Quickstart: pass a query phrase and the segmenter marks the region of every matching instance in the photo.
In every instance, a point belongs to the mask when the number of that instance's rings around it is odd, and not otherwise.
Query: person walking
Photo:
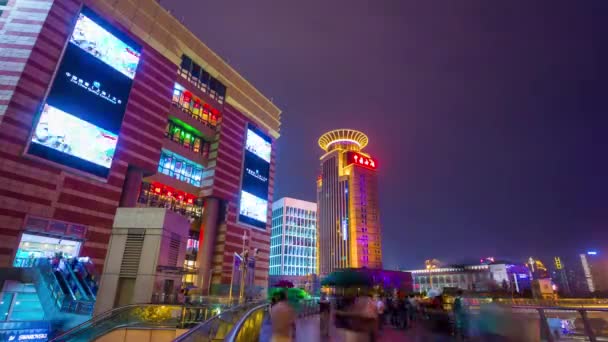
[[[378,296],[376,300],[376,306],[378,321],[378,330],[382,330],[383,326],[385,323],[385,314],[386,306],[382,297]]]
[[[455,328],[455,336],[457,339],[464,340],[467,336],[467,329],[468,331],[466,309],[464,303],[463,296],[463,291],[459,290],[454,300],[453,307],[454,318]]]
[[[296,315],[294,310],[287,301],[287,294],[282,290],[277,296],[277,300],[276,304],[272,306],[271,311],[272,337],[270,342],[289,342],[293,341],[293,329],[295,325]]]
[[[320,332],[321,336],[325,337],[329,336],[330,317],[331,305],[330,301],[328,299],[326,294],[322,294],[321,298],[319,302],[320,320]]]

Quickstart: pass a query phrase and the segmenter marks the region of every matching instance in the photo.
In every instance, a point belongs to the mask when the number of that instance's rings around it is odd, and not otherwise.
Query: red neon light
[[[160,187],[156,187],[155,190],[156,193],[160,193],[161,192],[161,188]]]
[[[168,191],[170,192],[167,192],[167,196],[172,196],[172,192]]]
[[[188,204],[192,204],[193,203],[193,199],[192,198],[188,198],[187,202]]]
[[[356,164],[373,170],[376,169],[376,161],[370,157],[365,156],[360,154],[356,152],[350,151],[351,152],[347,152],[347,163],[348,165],[352,164]]]

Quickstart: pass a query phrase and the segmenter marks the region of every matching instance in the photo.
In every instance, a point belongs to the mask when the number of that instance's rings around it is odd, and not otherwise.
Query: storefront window
[[[18,250],[17,250],[13,266],[16,267],[31,267],[35,258],[52,258],[60,253],[65,258],[77,257],[82,243],[79,241],[57,237],[53,237],[24,233],[22,235]]]
[[[202,138],[184,130],[182,127],[171,121],[169,121],[165,133],[166,137],[175,142],[190,150],[194,151],[196,153],[203,153],[201,146],[204,145]]]
[[[226,94],[226,86],[218,80],[210,75],[202,66],[192,61],[192,59],[185,55],[183,55],[178,73],[191,83],[194,86],[206,93],[209,93],[211,97],[220,103],[224,102]]]
[[[179,191],[159,183],[150,183],[144,182],[141,186],[138,202],[141,205],[149,207],[160,207],[170,209],[185,216],[195,218],[200,218],[203,210],[203,204],[202,199],[194,197],[194,195]]]
[[[176,83],[173,90],[172,103],[178,108],[187,113],[193,118],[201,122],[214,128],[217,124],[219,116],[219,111],[211,107],[209,104],[205,103],[200,99],[196,97],[182,86]],[[214,118],[209,114],[213,113]]]
[[[202,166],[169,151],[163,149],[161,152],[158,171],[169,176],[196,186],[200,186],[201,184]]]

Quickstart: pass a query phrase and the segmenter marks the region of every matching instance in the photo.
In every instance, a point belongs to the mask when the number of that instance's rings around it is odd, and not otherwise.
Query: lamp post
[[[241,259],[241,264],[239,268],[243,268],[242,267],[245,262],[245,245],[247,238],[247,234],[245,230],[242,237],[242,250],[241,254],[239,254],[235,253],[235,256],[239,256]],[[231,276],[229,294],[229,303],[232,304],[233,292],[233,282],[235,270],[235,263],[233,259],[232,270],[232,272]],[[243,274],[241,271],[240,283],[241,287],[239,291],[239,303],[241,300],[242,294],[243,278]]]
[[[430,289],[434,288],[433,287],[432,278],[431,274],[432,270],[436,268],[436,266],[433,262],[432,260],[426,260],[425,262],[426,268],[429,273],[429,277]]]
[[[241,268],[240,290],[239,293],[239,303],[243,303],[244,299],[245,286],[247,274],[247,266],[249,254],[249,250],[245,250],[242,255]]]

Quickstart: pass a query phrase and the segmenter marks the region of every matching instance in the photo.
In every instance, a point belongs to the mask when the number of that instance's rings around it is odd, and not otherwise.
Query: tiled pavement
[[[322,337],[320,333],[319,324],[320,315],[314,315],[308,317],[300,318],[297,322],[295,342],[340,342],[345,341],[344,333],[340,330],[335,328],[331,323],[330,333],[330,337]],[[450,341],[452,339],[438,336],[432,336],[421,329],[412,328],[406,331],[396,329],[386,326],[381,332],[379,338],[376,342],[396,342],[400,341],[407,342],[437,342]],[[270,342],[271,332],[270,322],[267,320],[264,325],[261,333],[260,342]]]

